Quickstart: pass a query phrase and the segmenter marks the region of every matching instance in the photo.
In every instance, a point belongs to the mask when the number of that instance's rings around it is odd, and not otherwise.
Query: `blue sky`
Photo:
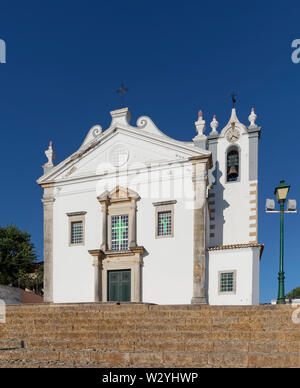
[[[234,90],[238,95],[237,109],[240,120],[245,124],[252,105],[258,115],[257,123],[263,127],[260,145],[259,218],[259,240],[266,245],[261,264],[261,302],[268,302],[277,296],[277,281],[279,246],[279,219],[277,215],[265,215],[264,210],[265,197],[272,197],[275,186],[283,179],[292,185],[290,197],[300,200],[299,161],[300,123],[300,65],[291,63],[292,41],[300,36],[299,19],[300,3],[296,1],[272,2],[252,1],[246,4],[240,1],[171,1],[167,0],[87,1],[0,1],[0,38],[5,40],[7,45],[7,64],[0,64],[0,125],[1,135],[0,148],[1,182],[0,225],[12,222],[29,232],[42,260],[42,191],[35,181],[42,173],[41,165],[46,161],[44,154],[50,139],[54,141],[57,161],[61,161],[77,149],[91,126],[100,123],[105,129],[110,123],[109,110],[119,108],[120,100],[115,91],[123,80],[130,89],[125,101],[132,111],[134,122],[140,115],[149,115],[161,130],[175,138],[188,141],[195,136],[194,122],[201,107],[208,123],[215,113],[221,127],[227,123],[231,107],[230,93]],[[299,215],[286,215],[285,263],[287,291],[300,285]]]

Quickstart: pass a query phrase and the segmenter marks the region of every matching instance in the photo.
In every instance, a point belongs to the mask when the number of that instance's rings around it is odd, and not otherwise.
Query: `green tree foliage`
[[[17,287],[22,286],[21,283],[25,275],[34,272],[37,257],[34,246],[30,241],[30,234],[21,230],[14,225],[4,227],[0,227],[0,284],[7,285],[11,285]],[[23,288],[25,288],[23,284]]]
[[[22,271],[19,274],[18,283],[19,287],[24,289],[28,289],[34,292],[39,295],[43,296],[43,280],[44,276],[43,263],[39,263],[37,268],[34,273],[26,273]]]
[[[300,287],[296,287],[298,288],[293,289],[291,292],[286,295],[287,297],[288,298],[293,299],[300,298]]]

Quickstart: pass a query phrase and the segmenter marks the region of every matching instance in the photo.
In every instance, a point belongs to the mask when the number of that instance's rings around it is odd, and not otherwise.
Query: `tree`
[[[286,295],[288,297],[286,298],[293,299],[300,298],[300,287],[296,287],[298,288],[293,289],[291,292]]]
[[[21,286],[20,282],[24,274],[28,274],[34,272],[37,257],[34,246],[30,241],[30,234],[21,230],[14,225],[4,227],[0,227],[0,284],[7,285],[11,285],[17,287]]]
[[[43,279],[44,277],[43,262],[41,263],[36,263],[36,267],[34,272],[32,273],[19,272],[18,284],[20,288],[24,289],[28,289],[34,292],[38,295],[43,295]]]

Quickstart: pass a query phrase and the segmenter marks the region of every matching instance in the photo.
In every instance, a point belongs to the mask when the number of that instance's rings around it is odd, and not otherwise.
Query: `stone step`
[[[62,315],[70,317],[85,313],[85,315],[90,317],[97,316],[110,317],[112,316],[122,318],[125,316],[130,317],[148,315],[154,316],[158,315],[162,317],[171,317],[179,315],[211,318],[218,317],[267,317],[289,316],[294,309],[293,307],[285,308],[281,311],[279,309],[271,310],[247,310],[243,311],[235,310],[180,310],[182,309],[174,310],[152,310],[148,309],[146,310],[140,309],[136,310],[116,309],[109,309],[105,310],[101,309],[87,310],[78,309],[75,305],[74,308],[69,310],[52,308],[48,310],[41,309],[31,310],[26,310],[22,309],[13,311],[8,306],[6,310],[8,316],[24,318],[23,317],[31,318],[29,317],[44,317]]]
[[[192,340],[174,339],[165,340],[147,339],[122,339],[118,338],[104,339],[80,339],[76,340],[72,339],[54,339],[48,338],[46,339],[31,339],[22,341],[16,341],[8,343],[4,348],[8,349],[24,347],[28,349],[37,349],[60,350],[73,349],[71,350],[90,349],[108,351],[168,351],[211,352],[237,352],[241,353],[254,352],[266,353],[297,352],[300,354],[300,341],[276,341],[256,340],[252,341],[234,340],[227,340],[197,339]]]
[[[235,338],[230,340],[226,339],[221,340],[212,336],[202,338],[189,336],[184,337],[178,333],[168,338],[156,338],[150,335],[130,337],[121,337],[117,335],[106,338],[98,338],[92,337],[86,338],[70,336],[65,335],[61,337],[57,336],[52,337],[48,335],[47,338],[35,338],[31,337],[26,339],[10,339],[6,340],[2,338],[0,341],[0,349],[8,349],[24,347],[28,349],[40,348],[53,350],[62,349],[86,349],[131,351],[135,350],[142,351],[190,351],[221,352],[227,351],[230,352],[250,352],[258,351],[263,353],[292,352],[300,352],[300,340],[296,341],[289,341],[276,339],[268,340],[264,338],[258,339],[241,339]]]
[[[62,367],[74,366],[83,367],[215,367],[221,366],[244,367],[273,367],[300,366],[300,326],[293,323],[291,317],[294,310],[293,306],[168,306],[125,304],[79,304],[75,305],[49,305],[7,306],[6,324],[0,324],[0,368],[9,365],[27,367],[51,366]]]
[[[101,322],[118,321],[141,321],[145,320],[150,321],[157,321],[158,319],[166,322],[182,320],[187,320],[191,322],[196,321],[206,323],[221,323],[219,322],[234,323],[274,323],[279,322],[288,324],[292,322],[292,312],[287,314],[283,314],[252,316],[233,315],[229,316],[205,316],[199,313],[187,314],[179,312],[178,313],[166,314],[157,312],[153,314],[149,312],[145,313],[129,314],[124,313],[112,314],[98,313],[92,314],[81,312],[83,313],[65,314],[28,314],[28,316],[20,314],[18,315],[6,314],[6,323],[21,323],[25,320],[29,322],[41,323],[41,324],[58,320],[62,322],[66,321],[71,322],[79,321],[84,322],[90,321],[93,322],[103,321]]]
[[[70,366],[84,365],[88,366],[107,367],[178,367],[182,368],[191,367],[240,367],[271,368],[300,367],[300,357],[299,353],[269,353],[251,352],[247,353],[229,352],[217,353],[213,352],[209,353],[205,352],[146,352],[106,352],[94,350],[62,350],[58,351],[44,350],[31,350],[24,349],[18,350],[0,351],[0,364],[9,365],[16,363],[23,366],[27,364],[31,365],[55,364]]]
[[[0,336],[4,340],[12,340],[16,339],[20,341],[32,339],[36,340],[45,338],[50,340],[63,339],[70,340],[97,339],[102,340],[113,338],[135,339],[172,340],[178,338],[187,341],[200,339],[219,340],[224,341],[228,340],[245,341],[262,341],[260,340],[272,341],[276,340],[289,342],[294,341],[300,341],[300,332],[296,333],[292,333],[288,331],[268,332],[231,332],[226,330],[217,332],[176,331],[152,331],[144,330],[142,331],[120,332],[88,332],[80,331],[52,332],[48,333],[42,332],[34,332],[30,333],[26,332],[8,332]]]
[[[33,305],[7,306],[7,312],[10,314],[21,315],[28,314],[53,314],[58,313],[62,314],[87,313],[106,313],[110,314],[135,313],[144,313],[151,312],[153,315],[156,311],[162,314],[169,314],[181,312],[187,314],[200,313],[207,316],[215,316],[220,315],[225,316],[229,316],[233,314],[237,316],[262,315],[271,314],[281,314],[288,313],[293,310],[293,307],[289,305],[273,306],[270,305],[266,306],[200,306],[194,305],[174,306],[142,305],[128,304],[114,305],[106,304],[76,305],[73,304],[69,305]]]
[[[72,362],[54,361],[41,360],[37,361],[30,361],[10,360],[9,362],[0,360],[0,369],[12,369],[10,368],[16,369],[20,368],[22,369],[26,368],[30,369],[45,368],[99,368],[98,364],[76,363]],[[107,368],[110,366],[102,363],[101,368]]]
[[[119,331],[125,333],[129,331],[143,331],[147,330],[153,332],[170,330],[184,332],[191,332],[204,333],[229,331],[234,333],[257,332],[279,332],[283,330],[296,334],[300,332],[300,326],[292,323],[288,325],[280,323],[265,324],[259,323],[252,324],[234,323],[226,323],[226,322],[211,324],[185,321],[173,322],[153,322],[149,321],[135,322],[123,322],[119,321],[103,322],[98,323],[89,323],[81,324],[77,322],[73,323],[63,322],[58,322],[43,324],[31,324],[27,322],[23,324],[8,324],[0,326],[0,336],[9,333],[24,333],[25,336],[35,335],[46,332],[49,333],[75,332],[79,331],[86,333],[96,334],[100,332],[115,331]]]

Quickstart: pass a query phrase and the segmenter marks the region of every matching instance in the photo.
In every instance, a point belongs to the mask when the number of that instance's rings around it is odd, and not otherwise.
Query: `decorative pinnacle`
[[[251,112],[248,118],[248,119],[250,123],[250,127],[256,127],[255,120],[256,122],[257,116],[255,113],[254,107],[253,109],[252,107]]]
[[[53,142],[51,141],[50,140],[49,147],[45,152],[46,158],[47,156],[48,162],[47,161],[46,166],[51,167],[55,166],[53,162],[56,156],[56,155],[53,150]]]
[[[199,138],[206,137],[204,134],[205,128],[205,120],[203,120],[203,113],[201,109],[198,113],[198,120],[195,124],[196,130],[198,133],[197,137]]]
[[[216,115],[214,115],[213,118],[212,123],[211,121],[210,125],[212,129],[211,133],[210,134],[210,135],[217,134],[218,134],[217,129],[219,125],[218,121],[216,119]]]

